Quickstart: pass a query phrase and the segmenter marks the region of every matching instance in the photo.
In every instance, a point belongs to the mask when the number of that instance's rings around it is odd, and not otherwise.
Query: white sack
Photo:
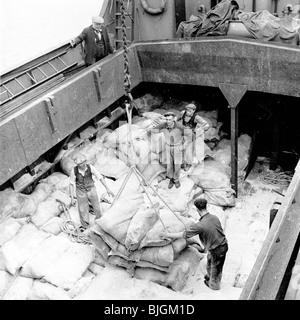
[[[75,284],[79,280],[94,258],[94,253],[91,247],[83,244],[73,243],[64,253],[61,257],[46,270],[45,275],[43,279],[54,285],[67,290],[71,289]]]
[[[36,279],[33,283],[31,298],[31,300],[71,300],[71,299],[66,291],[62,289],[52,285],[48,283],[44,283]]]
[[[57,262],[65,252],[69,249],[72,244],[72,242],[67,238],[60,237],[56,236],[51,236],[41,243],[36,252],[33,256],[26,261],[22,268],[21,274],[24,276],[38,279],[44,277],[48,268],[49,268]]]
[[[6,242],[14,237],[18,232],[21,227],[21,225],[19,222],[12,218],[10,218],[4,222],[0,224],[0,247]]]
[[[33,256],[38,249],[42,242],[51,235],[43,231],[39,230],[32,224],[27,224],[22,227],[16,236],[12,239],[6,242],[2,247],[2,252],[6,270],[12,274],[15,274],[19,268],[23,266],[25,262]]]

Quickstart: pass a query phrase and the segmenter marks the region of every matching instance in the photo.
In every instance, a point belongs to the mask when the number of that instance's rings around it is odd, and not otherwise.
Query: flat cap
[[[100,16],[93,16],[92,18],[92,22],[100,24],[103,24],[104,23],[104,19]]]
[[[174,112],[169,111],[165,113],[164,112],[164,117],[171,116],[175,117],[176,116]]]
[[[87,159],[85,155],[81,153],[80,153],[75,156],[74,157],[74,161],[77,165],[80,164],[81,164],[87,161]]]

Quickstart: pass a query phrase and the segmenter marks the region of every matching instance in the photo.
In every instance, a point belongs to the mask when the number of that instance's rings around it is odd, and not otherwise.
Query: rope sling
[[[123,54],[124,60],[124,86],[125,94],[128,100],[125,103],[129,132],[127,141],[129,146],[129,156],[131,153],[131,160],[129,160],[130,169],[116,196],[112,203],[111,208],[119,198],[127,183],[133,171],[138,179],[144,191],[163,226],[166,231],[166,228],[159,214],[157,206],[153,204],[153,202],[146,189],[144,183],[159,197],[164,204],[177,218],[184,226],[186,230],[186,225],[180,218],[170,207],[158,193],[151,185],[138,169],[134,160],[133,154],[134,154],[133,146],[132,129],[132,112],[133,108],[137,109],[131,93],[131,85],[128,54],[129,53],[128,48],[126,26],[126,13],[124,4],[124,0],[120,0],[121,17],[122,27]]]

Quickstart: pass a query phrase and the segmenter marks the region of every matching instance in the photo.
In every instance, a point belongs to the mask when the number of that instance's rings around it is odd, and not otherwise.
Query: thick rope
[[[61,230],[67,234],[72,242],[74,242],[86,244],[93,244],[89,237],[84,233],[85,231],[85,229],[81,226],[76,225],[73,221],[69,220],[66,220],[61,226]]]
[[[63,211],[67,218],[63,223],[61,227],[62,232],[64,232],[69,235],[70,240],[74,242],[88,244],[92,244],[92,243],[88,236],[84,233],[85,229],[81,226],[76,225],[71,219],[68,209],[65,203],[59,199],[55,200],[60,203],[60,209],[62,213]]]
[[[259,175],[259,179],[267,183],[275,185],[282,185],[286,186],[289,185],[293,177],[283,172],[278,172],[272,171],[274,172],[270,172]]]

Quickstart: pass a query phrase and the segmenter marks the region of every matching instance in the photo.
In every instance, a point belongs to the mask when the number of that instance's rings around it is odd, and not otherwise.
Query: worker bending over
[[[201,242],[205,248],[204,252],[207,252],[207,273],[204,278],[204,283],[210,288],[214,290],[219,290],[222,276],[223,265],[224,265],[226,254],[228,250],[228,243],[221,225],[220,221],[217,216],[208,213],[207,208],[207,201],[204,199],[195,199],[194,204],[200,217],[199,221],[188,228],[184,231],[176,233],[171,233],[164,231],[159,236],[164,239],[190,238],[198,234]]]

